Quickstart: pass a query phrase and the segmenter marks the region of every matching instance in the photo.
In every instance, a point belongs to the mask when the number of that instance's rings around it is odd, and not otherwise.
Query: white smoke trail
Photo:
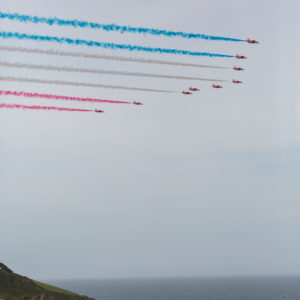
[[[38,79],[30,78],[16,77],[4,76],[0,76],[0,81],[18,82],[35,83],[47,84],[62,85],[78,86],[83,87],[101,88],[116,89],[128,90],[139,91],[149,92],[170,93],[177,93],[176,91],[162,90],[156,89],[138,88],[122,86],[114,85],[110,85],[98,84],[82,82],[75,82],[59,80],[50,80]]]
[[[43,70],[51,71],[66,72],[79,72],[97,74],[115,75],[124,76],[150,77],[153,78],[161,78],[181,80],[195,80],[200,81],[221,82],[225,82],[225,80],[194,77],[181,76],[169,75],[155,74],[135,72],[117,71],[106,70],[96,69],[76,68],[72,67],[60,66],[42,65],[32,64],[12,63],[0,61],[0,66],[4,67],[21,68],[25,68]]]
[[[51,50],[45,50],[32,48],[14,47],[4,46],[0,46],[0,50],[2,51],[17,52],[30,53],[48,55],[63,56],[78,57],[96,59],[113,60],[123,62],[132,62],[152,64],[169,65],[187,67],[209,68],[222,69],[232,69],[231,67],[227,67],[211,65],[196,64],[176,62],[160,60],[147,59],[128,57],[113,56],[105,55],[89,54],[77,52],[70,52],[60,51],[49,49]]]

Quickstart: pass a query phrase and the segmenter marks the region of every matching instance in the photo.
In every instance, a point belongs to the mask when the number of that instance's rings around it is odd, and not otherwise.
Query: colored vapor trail
[[[52,71],[65,72],[79,72],[83,73],[102,74],[110,75],[129,76],[143,77],[158,78],[174,79],[181,80],[193,80],[202,81],[221,82],[225,82],[225,80],[194,77],[181,76],[169,75],[155,74],[135,72],[117,71],[105,70],[97,69],[77,68],[73,67],[44,65],[30,64],[12,63],[0,61],[0,66],[4,67],[23,68]]]
[[[68,26],[85,28],[100,29],[106,31],[113,31],[123,33],[127,32],[129,33],[142,34],[146,34],[158,36],[177,37],[192,39],[216,40],[220,41],[245,42],[246,40],[241,39],[218,36],[213,36],[204,34],[194,33],[189,33],[178,31],[174,31],[151,28],[125,26],[114,24],[102,24],[100,23],[83,21],[75,19],[73,20],[68,20],[57,18],[48,18],[36,16],[24,15],[16,13],[8,13],[0,12],[0,19],[6,19],[23,22],[29,22],[37,24],[42,23],[49,25]]]
[[[208,52],[197,52],[186,50],[177,49],[157,48],[135,45],[127,44],[123,44],[109,43],[93,41],[78,39],[65,38],[65,37],[33,35],[22,33],[14,32],[10,32],[0,31],[0,37],[4,39],[8,39],[31,40],[43,42],[53,42],[61,44],[78,45],[83,45],[91,47],[99,47],[108,49],[119,50],[123,50],[143,52],[147,52],[154,53],[182,55],[195,56],[200,56],[229,58],[236,57],[232,55],[210,53]]]
[[[20,109],[39,110],[48,110],[59,111],[78,112],[94,112],[94,110],[81,109],[67,108],[61,107],[43,106],[34,105],[30,106],[26,105],[12,104],[0,103],[0,110],[1,108],[12,109]]]
[[[139,91],[150,92],[171,93],[176,93],[176,91],[162,90],[156,89],[138,88],[121,86],[113,85],[107,85],[90,83],[80,82],[75,82],[59,80],[50,80],[38,79],[28,78],[18,77],[0,76],[0,81],[18,82],[33,83],[49,84],[60,85],[67,85],[72,86],[87,87],[100,88],[117,89],[128,90]]]
[[[110,100],[106,100],[90,98],[73,97],[56,95],[48,94],[31,93],[29,92],[20,91],[0,90],[0,96],[14,96],[30,98],[40,98],[52,100],[56,100],[75,101],[87,102],[100,103],[106,103],[125,104],[129,104],[133,102]]]
[[[105,55],[89,54],[77,52],[70,52],[54,50],[53,49],[47,50],[30,48],[3,46],[0,45],[0,50],[2,51],[17,52],[30,53],[48,55],[78,57],[94,59],[98,59],[111,60],[123,62],[132,62],[152,64],[167,65],[179,66],[186,67],[211,68],[220,69],[233,69],[229,67],[210,65],[197,64],[185,63],[170,61],[147,59],[130,57],[112,56]]]

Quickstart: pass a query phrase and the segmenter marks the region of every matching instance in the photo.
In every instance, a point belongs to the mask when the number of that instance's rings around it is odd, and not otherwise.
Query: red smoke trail
[[[0,103],[0,110],[1,108],[14,109],[21,109],[40,110],[51,110],[60,111],[79,112],[94,112],[94,110],[80,109],[66,108],[60,107],[42,106],[35,105],[29,106],[25,105],[13,104]]]
[[[20,91],[21,92],[6,90],[0,90],[0,95],[6,96],[10,95],[15,96],[21,96],[29,98],[42,98],[54,100],[63,100],[89,102],[99,102],[123,104],[130,104],[131,102],[122,101],[110,100],[106,100],[90,98],[73,97],[56,95],[46,94],[42,94],[26,92]]]

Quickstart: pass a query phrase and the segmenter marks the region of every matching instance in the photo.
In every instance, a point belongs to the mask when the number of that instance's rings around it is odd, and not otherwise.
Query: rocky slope
[[[48,285],[34,281],[26,277],[16,274],[5,265],[0,262],[0,300],[95,300],[85,296],[81,296],[71,292]]]

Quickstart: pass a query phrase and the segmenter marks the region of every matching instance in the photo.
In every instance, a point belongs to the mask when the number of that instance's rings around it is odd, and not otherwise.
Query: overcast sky
[[[261,0],[229,1],[213,0],[157,1],[136,0],[82,1],[0,0],[0,10],[36,15],[175,30],[241,38],[255,38],[261,42],[258,46],[245,43],[219,42],[103,32],[99,30],[28,24],[0,20],[1,30],[62,36],[102,41],[233,54],[239,53],[248,56],[248,60],[193,57],[140,53],[14,40],[0,40],[0,45],[4,45],[86,52],[229,66],[239,65],[246,68],[245,72],[114,62],[110,61],[0,52],[1,61],[33,63],[217,78],[230,80],[234,78],[244,81],[243,85],[224,84],[224,89],[212,89],[209,82],[177,81],[166,79],[129,78],[117,76],[76,74],[14,69],[1,67],[0,75],[78,81],[175,90],[179,91],[191,85],[201,88],[201,92],[191,96],[77,87],[53,86],[40,84],[0,82],[0,89],[145,102],[143,107],[128,105],[69,103],[1,96],[0,102],[104,109],[106,114],[46,112],[7,110],[0,110],[0,260],[15,271],[37,279],[187,276],[216,276],[278,274],[300,274],[300,230],[300,186],[299,25],[299,4],[297,0],[278,1]]]

